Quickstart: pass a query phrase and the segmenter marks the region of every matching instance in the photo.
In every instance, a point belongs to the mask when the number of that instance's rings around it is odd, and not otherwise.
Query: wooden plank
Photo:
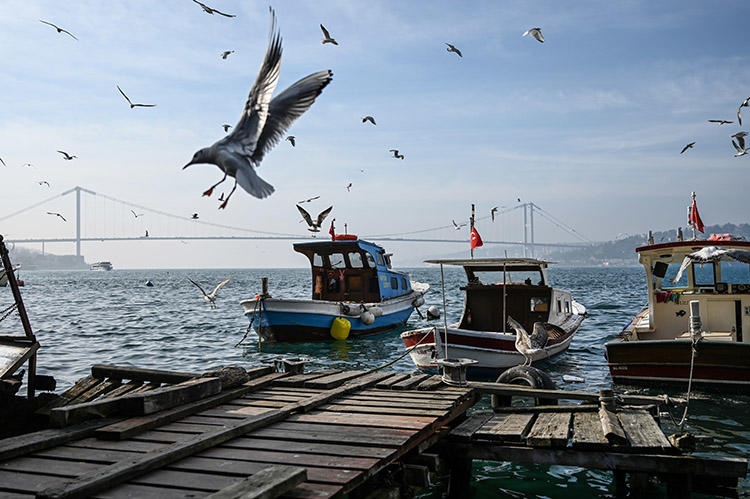
[[[492,416],[491,414],[476,414],[469,417],[450,432],[450,438],[459,441],[468,441],[472,439],[475,432],[487,422]]]
[[[38,457],[53,460],[71,460],[79,462],[108,464],[132,458],[138,456],[139,452],[135,452],[122,450],[84,448],[68,446],[60,446],[34,453],[32,457]]]
[[[161,383],[155,382],[151,383],[147,383],[135,389],[130,392],[131,394],[140,393],[151,390],[156,389],[161,387]]]
[[[447,392],[440,390],[431,391],[430,393],[416,391],[400,392],[395,392],[389,389],[372,389],[364,391],[359,395],[374,397],[383,397],[387,398],[397,396],[401,398],[425,401],[450,401],[467,394],[471,392],[471,389],[453,392]]]
[[[180,383],[200,375],[199,374],[173,371],[159,370],[138,368],[129,366],[120,366],[100,364],[92,365],[91,369],[93,377],[102,378],[106,378],[135,380],[145,382],[172,383]]]
[[[601,423],[597,413],[587,412],[582,412],[573,414],[573,426],[572,447],[576,449],[589,450],[599,450],[609,448],[609,443],[604,435]]]
[[[391,415],[404,415],[428,417],[435,417],[442,416],[446,410],[429,410],[422,408],[394,407],[376,407],[334,403],[321,407],[321,410],[332,412],[359,413]]]
[[[80,395],[68,403],[68,405],[75,404],[79,404],[92,401],[119,387],[123,383],[119,380],[115,379],[108,379],[102,381]]]
[[[72,404],[54,408],[50,411],[49,420],[52,427],[61,428],[93,419],[100,419],[114,416],[121,410],[121,399],[117,398],[112,398]]]
[[[41,470],[45,475],[62,477],[73,477],[91,471],[95,471],[101,467],[99,464],[77,462],[61,460],[50,460],[31,456],[29,457],[20,457],[0,463],[0,470],[27,473],[39,473]]]
[[[160,447],[163,443],[143,441],[128,440],[122,441],[111,441],[94,438],[85,438],[70,442],[66,446],[88,449],[119,450],[135,452],[147,452]]]
[[[530,428],[535,414],[521,413],[513,413],[511,414],[503,414],[494,416],[478,429],[474,434],[473,438],[477,439],[496,440],[518,442],[522,442]]]
[[[37,411],[37,413],[47,415],[52,408],[62,406],[67,404],[83,393],[102,381],[103,380],[90,375],[79,380],[70,388],[61,394],[45,406]]]
[[[361,470],[368,470],[378,462],[379,458],[370,458],[346,456],[335,456],[318,454],[296,453],[265,451],[226,447],[222,445],[206,450],[194,456],[200,458],[212,458],[216,460],[243,461],[277,464],[283,464],[303,466],[312,466],[325,468]]]
[[[610,444],[617,445],[622,445],[627,443],[627,439],[616,414],[602,407],[599,411],[598,414],[604,435]]]
[[[0,379],[13,375],[17,369],[21,367],[38,349],[40,345],[38,342],[20,341],[5,341],[0,343]]]
[[[599,408],[599,404],[580,404],[576,405],[568,405],[522,406],[497,407],[493,409],[495,413],[531,413],[554,412],[570,412],[574,413],[583,412],[596,412]]]
[[[427,391],[434,390],[442,386],[443,384],[441,375],[433,375],[420,383],[416,388],[420,391]]]
[[[528,434],[526,440],[527,444],[533,447],[563,447],[567,445],[571,419],[571,413],[566,412],[564,413],[542,413],[538,415],[534,424]]]
[[[398,374],[394,374],[376,385],[376,388],[383,389],[389,389],[392,385],[405,379],[411,376],[407,373]]]
[[[295,467],[274,466],[266,468],[243,480],[235,483],[213,494],[209,495],[207,499],[272,499],[292,489],[307,479],[307,474],[305,468]]]
[[[651,415],[647,411],[625,410],[617,414],[631,448],[636,451],[651,453],[677,453],[680,452],[671,445],[659,426]]]
[[[340,486],[329,484],[304,482],[285,494],[283,498],[306,499],[325,499],[327,498],[341,495],[342,487]]]
[[[362,376],[367,373],[367,371],[357,370],[347,371],[318,378],[304,382],[303,386],[307,388],[330,389],[340,385],[349,380]]]
[[[389,415],[356,414],[348,413],[342,413],[317,411],[309,414],[296,414],[289,417],[286,421],[295,421],[315,423],[322,423],[352,426],[368,426],[379,427],[420,429],[430,424],[435,421],[436,417],[416,417]]]
[[[129,393],[143,385],[143,382],[135,380],[122,385],[103,396],[102,398],[112,398],[120,396]]]
[[[124,484],[109,490],[101,492],[95,496],[99,499],[184,499],[200,497],[206,494],[204,492],[193,489],[168,489],[163,487],[159,487],[144,485],[128,484]]]
[[[63,477],[39,474],[25,473],[0,469],[0,490],[19,492],[24,492],[34,494],[43,489],[64,483],[69,478]]]
[[[292,441],[305,441],[365,446],[388,447],[398,447],[406,443],[417,432],[413,430],[379,429],[375,428],[347,427],[339,427],[328,425],[322,425],[294,423],[281,423],[249,433],[247,437],[269,438],[282,439]]]
[[[395,452],[392,448],[364,446],[341,444],[321,443],[317,441],[294,441],[283,439],[275,439],[259,438],[252,433],[253,437],[240,437],[225,443],[223,447],[298,453],[307,453],[340,456],[363,457],[386,459]]]
[[[131,482],[132,484],[156,486],[163,488],[186,488],[211,493],[221,489],[235,482],[238,475],[232,476],[216,473],[208,473],[201,469],[187,471],[172,469],[160,469],[135,478]],[[248,470],[243,477],[249,474],[260,470],[263,466],[259,465]]]
[[[99,421],[90,421],[74,426],[62,429],[48,429],[0,440],[0,461],[27,454],[44,449],[62,444],[92,435],[98,428],[111,424],[112,420],[103,420]]]
[[[323,369],[321,370],[314,371],[307,373],[288,376],[275,382],[274,386],[295,387],[303,387],[305,382],[343,372],[339,369]]]
[[[424,381],[432,376],[425,374],[417,374],[398,382],[391,385],[391,389],[396,390],[408,390],[414,388]]]
[[[132,437],[150,429],[170,423],[233,399],[260,388],[285,375],[285,373],[273,373],[250,380],[239,387],[224,391],[220,394],[208,398],[154,414],[142,417],[133,418],[101,428],[96,433],[97,437],[112,440],[120,440]]]
[[[224,404],[201,412],[195,415],[197,416],[218,417],[224,417],[236,419],[240,419],[264,413],[274,409],[269,407],[260,407]]]
[[[392,398],[378,397],[373,397],[354,395],[338,399],[343,403],[353,403],[372,406],[394,406],[392,405],[407,406],[425,409],[439,409],[446,410],[456,406],[456,399],[448,400],[435,400],[431,401],[427,400],[412,399],[399,396],[402,393],[412,393],[410,392],[391,392],[395,394]]]
[[[342,395],[357,391],[379,382],[386,377],[381,373],[374,373],[347,383],[343,386],[311,398],[307,401],[294,403],[285,408],[271,411],[265,414],[238,421],[205,433],[196,435],[191,440],[175,443],[125,462],[112,464],[94,472],[84,474],[74,481],[42,491],[38,496],[51,499],[79,495],[92,495],[101,490],[134,478],[177,461],[185,457],[215,446],[256,429],[284,419],[294,412],[301,410],[305,411],[310,410]]]
[[[142,416],[165,410],[202,399],[219,393],[222,389],[222,381],[218,378],[197,378],[173,385],[159,388],[145,392],[121,397],[121,406],[124,414],[130,416]]]

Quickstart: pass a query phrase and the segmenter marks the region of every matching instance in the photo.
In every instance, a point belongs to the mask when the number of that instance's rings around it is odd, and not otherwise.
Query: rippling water
[[[241,347],[236,347],[248,327],[238,302],[259,293],[261,277],[270,277],[270,294],[279,297],[309,297],[311,290],[309,269],[166,270],[95,272],[23,272],[23,296],[35,331],[43,347],[39,351],[39,373],[54,375],[63,390],[88,372],[93,363],[128,364],[143,367],[191,371],[203,371],[230,364],[252,367],[282,355],[303,355],[314,360],[313,368],[330,367],[355,369],[376,367],[397,358],[404,351],[399,332],[424,324],[414,313],[407,327],[350,342],[264,345],[259,349],[255,332],[250,332]],[[586,378],[585,389],[596,390],[611,384],[604,357],[604,343],[615,336],[645,303],[645,282],[641,268],[554,268],[549,272],[553,285],[571,291],[575,299],[587,307],[589,314],[566,353],[541,365],[562,388],[564,373]],[[474,473],[477,497],[496,497],[501,493],[519,497],[560,497],[614,495],[611,473],[555,466],[551,467],[523,466],[501,463],[475,462]],[[699,395],[690,405],[689,429],[697,434],[713,436],[713,443],[700,443],[699,451],[737,457],[750,456],[749,396]],[[458,288],[466,278],[461,269],[446,269],[448,321],[459,319],[463,297]],[[439,269],[411,269],[412,279],[431,284],[426,303],[441,306]],[[231,274],[237,276],[220,293],[217,309],[213,310],[202,299],[199,291],[188,282],[188,276],[210,289]],[[13,317],[0,323],[0,335],[20,332],[20,321]],[[391,367],[399,371],[411,371],[415,368],[407,355]],[[12,300],[9,289],[0,287],[0,310]],[[743,481],[741,494],[750,495],[750,480]],[[660,391],[626,387],[634,392],[656,393]],[[153,280],[154,288],[145,287],[146,280]],[[567,388],[582,389],[584,385],[574,384]],[[486,401],[476,410],[487,410]],[[673,431],[667,421],[667,432]]]

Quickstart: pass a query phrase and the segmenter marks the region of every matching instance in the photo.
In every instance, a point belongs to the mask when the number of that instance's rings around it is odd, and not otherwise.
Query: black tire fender
[[[556,385],[550,376],[545,372],[531,366],[515,366],[504,371],[496,380],[497,383],[521,385],[533,388],[546,389],[556,389]],[[492,408],[505,407],[511,406],[512,396],[492,395]],[[537,398],[534,405],[558,405],[557,399],[551,399]]]

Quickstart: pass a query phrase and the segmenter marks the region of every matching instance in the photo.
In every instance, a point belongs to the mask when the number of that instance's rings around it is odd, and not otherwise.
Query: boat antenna
[[[469,233],[471,238],[471,234],[473,234],[475,221],[475,204],[472,203],[471,208],[470,225],[470,229]],[[474,256],[474,252],[473,245],[470,250],[471,257],[473,260]]]

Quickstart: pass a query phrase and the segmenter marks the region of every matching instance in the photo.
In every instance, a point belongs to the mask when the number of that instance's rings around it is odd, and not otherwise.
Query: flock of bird
[[[739,131],[730,135],[732,145],[737,152],[733,157],[738,157],[748,155],[748,150],[750,147],[746,146],[745,137],[749,134],[744,131]],[[742,119],[741,112],[743,107],[750,107],[750,96],[741,102],[737,109],[736,115],[739,126],[742,126]],[[720,126],[727,124],[733,124],[735,121],[720,119],[711,119],[707,122],[717,124]],[[693,141],[684,146],[680,152],[680,154],[685,153],[688,149],[692,149],[695,145],[697,141]]]

